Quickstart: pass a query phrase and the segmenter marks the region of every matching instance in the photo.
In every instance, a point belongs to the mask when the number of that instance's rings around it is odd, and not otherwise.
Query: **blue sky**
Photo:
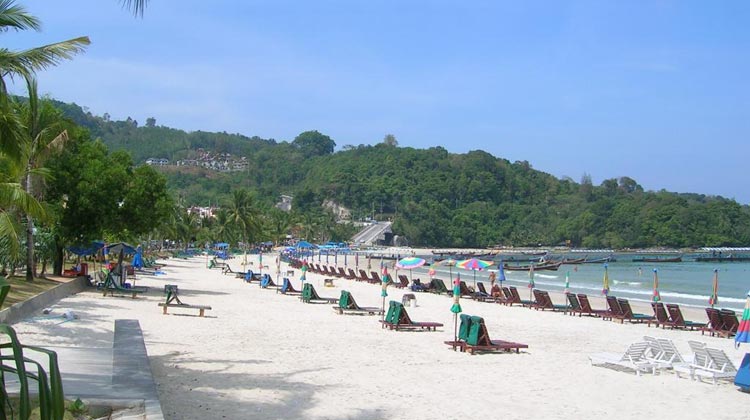
[[[607,178],[630,176],[647,189],[717,194],[750,204],[745,172],[750,148],[750,1],[491,1],[393,0],[241,1],[151,0],[143,19],[134,18],[113,0],[20,1],[45,24],[41,33],[3,33],[3,45],[16,50],[88,34],[93,43],[85,54],[39,75],[40,90],[58,99],[88,107],[95,114],[109,113],[115,119],[156,117],[157,124],[188,130],[223,131],[291,141],[299,132],[316,129],[332,137],[338,146],[379,143],[388,132],[395,135],[400,145],[423,148],[439,145],[457,154],[480,149],[511,161],[528,160],[535,169],[579,181],[586,172],[596,184]]]

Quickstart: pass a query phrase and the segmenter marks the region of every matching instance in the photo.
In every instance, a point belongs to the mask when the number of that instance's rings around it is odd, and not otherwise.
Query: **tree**
[[[152,117],[150,117],[146,119],[146,127],[152,128],[156,126],[156,119]]]
[[[387,146],[396,147],[398,146],[398,142],[396,138],[393,134],[386,134],[383,140],[383,144]]]
[[[333,153],[335,145],[335,142],[330,137],[320,133],[321,132],[315,131],[307,131],[300,134],[295,138],[292,144],[300,150],[305,156],[316,156],[329,155]]]
[[[48,157],[61,149],[68,138],[67,133],[62,124],[62,114],[48,101],[39,101],[36,81],[31,78],[27,78],[27,90],[30,98],[27,103],[19,105],[19,110],[25,130],[25,135],[22,139],[22,151],[21,155],[25,166],[23,185],[25,190],[30,196],[37,197],[41,196],[42,183],[40,177],[52,175],[43,169],[43,165]],[[36,273],[36,266],[34,256],[34,232],[35,228],[34,217],[30,214],[26,214],[26,246],[27,250],[26,265],[26,281],[32,281]]]

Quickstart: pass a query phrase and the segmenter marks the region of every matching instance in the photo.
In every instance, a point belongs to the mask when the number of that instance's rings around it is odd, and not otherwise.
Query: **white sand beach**
[[[686,340],[699,340],[724,350],[737,365],[749,346],[735,351],[732,340],[703,336],[698,332],[674,331],[565,315],[462,299],[463,312],[484,317],[492,338],[528,343],[529,348],[518,353],[472,355],[451,351],[443,342],[454,338],[450,297],[417,292],[417,307],[406,308],[414,321],[439,321],[446,325],[435,332],[397,332],[380,328],[379,316],[337,315],[329,305],[301,303],[296,297],[287,296],[206,267],[206,258],[169,259],[162,276],[139,275],[136,284],[152,288],[139,298],[105,297],[93,290],[65,298],[51,308],[57,313],[72,310],[81,318],[60,324],[25,321],[13,325],[24,344],[96,346],[111,340],[114,319],[138,319],[142,328],[166,419],[460,419],[501,418],[512,419],[643,418],[726,419],[750,418],[750,397],[728,382],[716,386],[679,378],[670,372],[642,375],[589,365],[589,354],[600,352],[623,352],[628,345],[647,335],[672,339],[684,356],[690,354]],[[380,286],[336,278],[333,287],[324,287],[322,275],[306,274],[321,296],[338,297],[342,289],[349,290],[361,306],[381,306]],[[182,302],[213,306],[203,319],[193,310],[172,309],[166,316],[156,304],[162,301],[164,284],[177,284]],[[684,309],[686,319],[705,320],[701,311]],[[407,290],[389,289],[389,299],[399,300]],[[591,297],[596,308],[606,307],[601,297]],[[241,268],[239,259],[228,260],[234,270]],[[300,288],[299,271],[295,269],[294,286]],[[265,255],[264,262],[273,267],[273,256]],[[634,305],[634,309],[649,314],[651,309]],[[555,303],[564,303],[561,295],[551,295]]]

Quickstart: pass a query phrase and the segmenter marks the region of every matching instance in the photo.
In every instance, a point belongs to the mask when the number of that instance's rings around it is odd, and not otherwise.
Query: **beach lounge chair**
[[[343,267],[339,267],[338,270],[338,277],[343,278],[347,278],[348,275]]]
[[[733,380],[737,374],[737,370],[733,363],[727,356],[723,350],[706,347],[704,343],[694,342],[688,341],[695,353],[695,360],[688,365],[674,367],[675,372],[679,377],[681,373],[688,373],[691,379],[700,381],[702,377],[711,378],[714,385],[718,385],[718,380],[723,379],[728,379]]]
[[[627,368],[635,371],[637,377],[643,372],[647,372],[656,373],[658,365],[647,358],[647,354],[651,351],[651,345],[645,341],[631,344],[622,355],[614,353],[600,353],[594,354],[589,357],[592,365],[597,366],[614,366]]]
[[[461,322],[458,331],[456,340],[446,341],[443,343],[450,345],[454,351],[458,348],[463,352],[464,351],[464,347],[468,338],[471,326],[471,315],[461,313],[459,316]]]
[[[263,274],[261,277],[260,283],[260,287],[262,288],[277,287],[277,286],[269,274]]]
[[[534,303],[534,301],[528,300],[524,300],[520,298],[520,295],[516,287],[510,285],[509,289],[511,293],[513,300],[511,304],[520,304],[524,307],[532,307]]]
[[[465,281],[460,281],[459,284],[459,289],[461,297],[472,297],[472,299],[475,295],[474,292],[470,289],[468,287]]]
[[[705,328],[707,323],[702,323],[690,321],[685,320],[679,307],[679,305],[675,304],[666,304],[667,311],[669,315],[670,319],[668,325],[672,328],[688,329],[693,330],[699,328]]]
[[[655,321],[655,317],[650,315],[642,314],[633,312],[628,300],[626,299],[620,298],[616,300],[622,312],[621,316],[614,318],[619,319],[622,324],[626,320],[635,323],[641,323],[646,322],[650,325],[651,322]]]
[[[726,309],[722,309],[719,311],[723,326],[723,330],[727,333],[727,337],[731,337],[736,335],[739,325],[739,321],[736,314],[733,310]]]
[[[669,324],[669,317],[663,303],[661,302],[652,302],[651,305],[654,312],[654,319],[653,324],[654,322],[657,328],[661,325],[663,329],[664,327]]]
[[[350,292],[342,290],[339,298],[338,305],[333,306],[333,309],[339,314],[349,314],[372,315],[379,315],[383,313],[382,309],[375,307],[360,307],[356,302]]]
[[[370,279],[365,270],[360,269],[359,272],[359,276],[357,277],[357,281],[361,281],[370,282]]]
[[[283,278],[282,287],[278,288],[278,292],[283,294],[294,295],[301,295],[301,291],[295,289],[292,284],[289,278]]]
[[[357,276],[353,269],[349,268],[348,270],[348,274],[344,277],[347,279],[352,280],[356,280],[357,278]]]
[[[452,296],[452,291],[448,290],[443,280],[435,278],[435,279],[431,280],[434,287],[430,289],[430,293],[431,292],[439,294],[447,294]]]
[[[431,322],[416,322],[412,321],[402,303],[395,301],[391,301],[389,305],[389,309],[385,319],[381,321],[384,328],[388,328],[392,330],[401,330],[405,329],[410,330],[436,330],[437,327],[442,327],[443,323]]]
[[[602,309],[593,309],[588,298],[587,294],[577,294],[578,300],[581,306],[581,315],[585,314],[585,315],[604,318],[609,316],[609,311]]]
[[[409,286],[409,282],[408,278],[404,275],[398,275],[399,282],[394,284],[396,288],[405,288]]]
[[[535,303],[533,307],[538,310],[540,309],[543,310],[549,309],[555,311],[561,312],[565,312],[569,309],[567,305],[554,305],[548,292],[536,289],[534,289]]]
[[[608,314],[605,318],[604,316],[603,319],[618,319],[623,317],[623,313],[618,301],[616,297],[612,296],[607,296],[606,299]]]
[[[135,287],[126,287],[120,284],[114,277],[111,272],[106,274],[105,280],[100,287],[103,291],[103,295],[106,297],[108,293],[112,296],[115,296],[115,293],[122,294],[130,294],[132,298],[136,298],[138,294],[147,292],[148,288],[143,286]]]
[[[648,336],[644,336],[644,341],[649,343],[651,352],[646,354],[646,357],[653,362],[658,365],[659,368],[668,369],[678,366],[686,365],[687,363],[671,340],[664,338],[656,338]]]
[[[158,306],[163,308],[163,314],[166,315],[168,308],[195,309],[199,310],[199,317],[204,317],[206,310],[212,310],[211,306],[205,305],[198,305],[188,304],[181,301],[178,296],[178,286],[169,284],[164,287],[166,301],[158,303]]]
[[[382,280],[377,272],[373,271],[371,271],[370,276],[370,280],[368,281],[374,284],[379,284],[383,281]]]
[[[481,282],[477,282],[477,289],[474,294],[474,299],[481,300],[491,300],[491,295],[486,289],[483,283]]]
[[[483,352],[500,351],[509,352],[513,350],[519,353],[521,348],[528,348],[527,344],[518,343],[500,340],[491,340],[483,318],[473,315],[470,319],[470,328],[468,336],[464,345],[463,350],[471,354],[477,351]]]
[[[721,317],[720,310],[713,308],[705,308],[706,313],[709,321],[707,325],[700,330],[703,336],[707,331],[712,336],[718,335],[727,337],[729,332],[724,329],[724,323]]]
[[[565,313],[573,316],[577,313],[580,317],[582,314],[582,310],[580,302],[575,294],[571,293],[566,293],[566,298],[568,301],[568,309]]]
[[[305,283],[303,286],[302,293],[299,299],[304,303],[324,303],[333,304],[338,303],[338,299],[334,298],[330,298],[320,297],[317,293],[314,287],[311,283]]]

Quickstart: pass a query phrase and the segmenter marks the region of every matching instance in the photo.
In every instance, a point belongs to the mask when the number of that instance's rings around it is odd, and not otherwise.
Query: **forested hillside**
[[[436,247],[465,246],[563,244],[580,247],[608,247],[613,248],[667,246],[673,247],[746,245],[750,243],[750,208],[724,198],[693,194],[677,194],[664,191],[647,192],[631,178],[609,179],[595,187],[586,177],[579,183],[534,170],[528,162],[510,162],[481,151],[453,155],[440,146],[424,150],[397,146],[389,141],[376,145],[346,145],[346,140],[337,140],[345,147],[333,153],[334,140],[316,132],[305,132],[292,141],[278,141],[225,133],[188,132],[156,125],[156,120],[150,119],[142,126],[133,120],[115,121],[91,115],[76,105],[57,103],[68,117],[90,130],[93,137],[100,137],[109,148],[129,150],[136,162],[143,162],[148,158],[165,158],[173,162],[193,156],[199,149],[247,158],[247,168],[241,171],[219,172],[201,168],[165,166],[162,170],[168,178],[170,188],[188,204],[205,205],[222,201],[234,188],[245,187],[258,191],[258,198],[270,205],[282,194],[294,195],[294,207],[303,212],[331,199],[351,209],[355,219],[370,216],[393,220],[395,233],[405,236],[410,244]]]

